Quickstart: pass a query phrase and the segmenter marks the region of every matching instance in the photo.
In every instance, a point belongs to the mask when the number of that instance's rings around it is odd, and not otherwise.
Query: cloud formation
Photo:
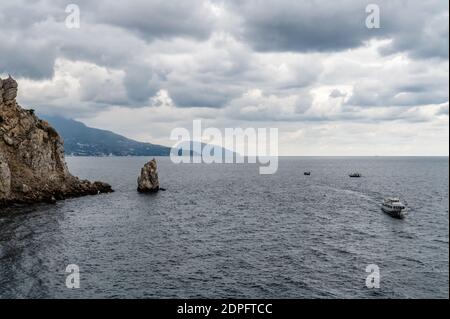
[[[78,118],[104,128],[117,129],[114,123],[100,121],[101,116],[116,120],[116,114],[128,114],[132,119],[135,112],[163,112],[152,123],[162,131],[148,133],[149,128],[131,124],[134,128],[122,133],[135,138],[169,136],[167,130],[176,123],[187,126],[194,117],[207,117],[217,126],[255,125],[276,126],[287,135],[302,137],[314,135],[310,125],[334,125],[343,129],[359,123],[384,124],[398,121],[398,128],[416,123],[427,123],[436,133],[444,145],[448,138],[448,102],[449,69],[448,56],[448,2],[439,0],[421,1],[407,0],[379,1],[381,29],[368,29],[365,24],[367,4],[374,1],[347,0],[336,2],[323,1],[261,0],[236,1],[204,0],[165,1],[160,0],[106,1],[76,0],[81,12],[81,25],[79,29],[70,29],[65,26],[67,0],[3,0],[0,4],[0,74],[4,76],[9,73],[18,78],[21,87],[19,101],[39,112]]]

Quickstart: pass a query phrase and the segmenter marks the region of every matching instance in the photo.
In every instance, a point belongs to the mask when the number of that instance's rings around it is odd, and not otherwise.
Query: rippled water
[[[148,159],[143,157],[128,158],[67,158],[71,171],[81,177],[106,181],[114,186],[116,193],[69,200],[52,205],[3,210],[0,214],[0,297],[127,297],[173,297],[330,298],[408,298],[429,297],[449,298],[449,279],[448,158],[281,158],[277,174],[261,176],[256,165],[175,165],[167,158],[158,158],[161,183],[168,190],[150,196],[136,193],[136,179],[141,167]],[[387,195],[398,195],[408,203],[409,215],[403,220],[394,219],[380,211],[379,204]],[[365,287],[366,267],[369,263],[379,265],[381,277],[380,289],[369,289]],[[77,264],[80,268],[81,289],[68,289],[65,285],[67,264]],[[352,179],[346,174],[354,170],[362,172],[364,178]],[[312,171],[312,176],[303,176],[305,170]]]

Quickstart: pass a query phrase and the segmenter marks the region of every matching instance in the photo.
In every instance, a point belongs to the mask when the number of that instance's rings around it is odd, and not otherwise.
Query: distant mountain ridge
[[[116,156],[170,156],[170,148],[165,146],[148,143],[139,142],[109,131],[89,127],[78,121],[61,117],[53,116],[41,116],[54,127],[64,140],[64,147],[66,155],[81,156],[107,156],[111,155]]]

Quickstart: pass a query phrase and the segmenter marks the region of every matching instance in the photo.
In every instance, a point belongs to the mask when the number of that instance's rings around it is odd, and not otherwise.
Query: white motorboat
[[[390,197],[385,199],[384,198],[383,204],[382,202],[381,208],[383,211],[396,218],[402,218],[405,216],[405,212],[406,206],[397,198]]]

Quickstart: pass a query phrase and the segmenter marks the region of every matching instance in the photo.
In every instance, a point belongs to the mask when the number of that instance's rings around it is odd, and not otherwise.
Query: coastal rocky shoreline
[[[35,115],[33,110],[26,110],[17,104],[16,100],[18,88],[18,83],[10,77],[4,80],[0,79],[0,208],[16,204],[27,204],[41,202],[53,202],[67,198],[113,192],[110,185],[99,181],[93,182],[82,180],[70,174],[64,158],[63,141],[55,129],[50,126],[48,122],[41,120]]]

